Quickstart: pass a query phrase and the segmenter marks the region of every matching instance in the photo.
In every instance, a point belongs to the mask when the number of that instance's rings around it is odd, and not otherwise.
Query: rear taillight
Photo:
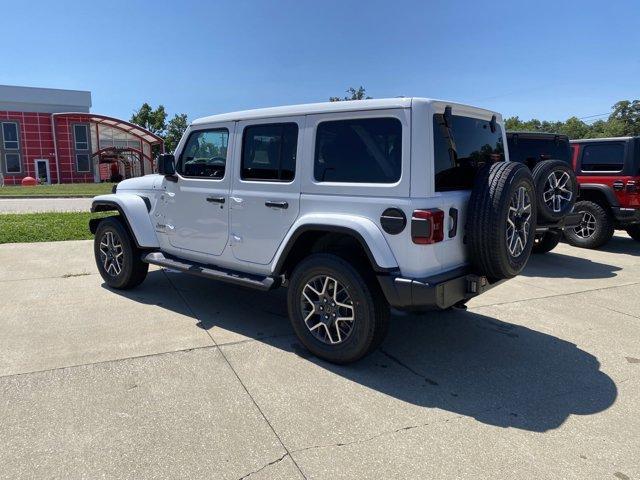
[[[444,237],[444,212],[439,209],[427,209],[423,210],[414,210],[412,215],[411,226],[411,234],[413,243],[418,244],[432,244],[442,241]]]

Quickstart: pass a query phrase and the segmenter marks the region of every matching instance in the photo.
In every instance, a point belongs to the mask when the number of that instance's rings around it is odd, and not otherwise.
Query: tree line
[[[640,100],[622,100],[612,106],[612,111],[606,120],[601,119],[591,123],[587,123],[574,116],[569,118],[565,121],[542,121],[535,119],[524,121],[517,116],[510,117],[505,120],[505,126],[507,130],[516,131],[529,131],[565,134],[571,139],[612,137],[627,136],[640,136]]]
[[[140,126],[160,137],[163,138],[166,152],[172,153],[175,149],[188,125],[188,119],[187,114],[176,114],[167,122],[167,114],[163,105],[159,105],[157,108],[153,109],[146,101],[140,108],[133,113],[130,122]],[[154,155],[160,152],[153,152]]]

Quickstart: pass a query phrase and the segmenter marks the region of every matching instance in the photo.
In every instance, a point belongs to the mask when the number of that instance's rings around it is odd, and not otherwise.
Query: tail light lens
[[[426,209],[424,210],[414,210],[411,222],[411,234],[413,243],[418,244],[432,244],[442,241],[444,237],[444,212],[439,209]]]

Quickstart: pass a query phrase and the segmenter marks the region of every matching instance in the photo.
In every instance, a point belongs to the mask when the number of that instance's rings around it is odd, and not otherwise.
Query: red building
[[[19,184],[24,177],[31,176],[43,183],[80,183],[116,180],[152,173],[153,169],[152,150],[154,146],[162,147],[162,139],[145,129],[120,119],[90,113],[91,101],[91,92],[80,91],[8,86],[0,86],[0,171],[4,178],[5,185]]]

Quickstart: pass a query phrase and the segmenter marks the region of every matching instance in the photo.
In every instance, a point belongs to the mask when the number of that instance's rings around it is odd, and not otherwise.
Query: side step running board
[[[142,256],[142,261],[152,264],[183,272],[238,285],[245,286],[262,290],[270,290],[279,286],[279,281],[272,277],[248,274],[197,263],[189,263],[185,260],[181,259],[167,258],[162,252],[151,252]]]

